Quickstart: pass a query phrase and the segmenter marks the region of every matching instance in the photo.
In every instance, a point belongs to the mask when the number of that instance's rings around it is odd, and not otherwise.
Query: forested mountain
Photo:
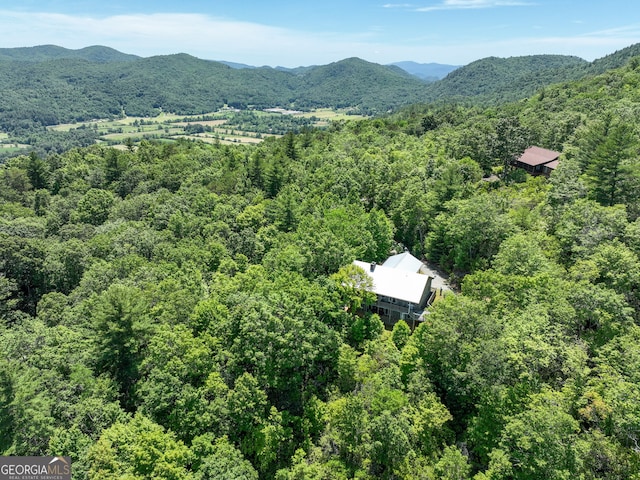
[[[625,65],[634,57],[640,56],[640,42],[639,44],[635,44],[620,50],[599,59],[594,60],[589,67],[589,72],[592,74],[600,74],[612,69],[619,68]]]
[[[147,142],[123,151],[97,145],[43,158],[34,154],[12,158],[0,168],[0,452],[4,455],[70,455],[75,479],[352,479],[632,479],[640,475],[640,213],[639,62],[633,59],[624,67],[584,80],[547,87],[528,100],[492,108],[418,105],[383,118],[335,123],[326,130],[308,130],[251,146]],[[352,260],[380,261],[404,246],[448,271],[460,291],[440,297],[414,332],[402,321],[386,332],[378,316],[361,309],[373,300]],[[507,167],[514,156],[531,144],[562,150],[559,168],[549,177],[530,177]],[[348,62],[333,69],[366,69],[360,62]],[[175,58],[146,60],[163,68]],[[498,173],[499,181],[482,181],[483,174]]]
[[[455,70],[440,81],[430,85],[427,97],[428,101],[462,102],[469,104],[493,104],[519,100],[530,96],[545,86],[583,78],[604,73],[608,70],[623,67],[632,57],[640,55],[640,44],[636,44],[589,63],[579,57],[556,55],[538,55],[504,58],[490,57],[478,60]]]
[[[60,59],[80,59],[98,63],[120,62],[133,61],[141,58],[137,56],[123,53],[111,48],[103,46],[91,46],[76,50],[61,47],[53,45],[41,45],[43,46],[8,48],[0,48],[0,60],[10,60],[30,62],[39,62]]]
[[[351,59],[294,73],[269,68],[235,69],[218,62],[201,60],[185,54],[180,54],[125,61],[96,62],[78,58],[62,58],[31,62],[0,59],[0,129],[11,130],[37,125],[47,125],[111,117],[123,114],[138,116],[155,115],[161,111],[183,114],[197,114],[215,111],[224,105],[240,108],[262,108],[278,106],[300,109],[322,107],[350,107],[362,113],[379,113],[421,100],[424,96],[425,84],[396,67],[387,67],[355,59]]]
[[[428,96],[431,101],[446,100],[491,103],[511,101],[530,96],[543,86],[580,77],[576,67],[584,67],[588,65],[586,61],[577,57],[557,55],[533,55],[529,56],[504,58],[490,57],[473,62],[452,72],[444,79],[431,85]]]
[[[80,50],[69,50],[53,46],[0,50],[0,129],[14,132],[53,124],[113,117],[118,115],[153,116],[161,111],[182,114],[199,114],[214,111],[226,104],[238,108],[264,108],[277,106],[298,109],[310,109],[322,107],[349,108],[355,113],[374,115],[396,110],[403,105],[426,102],[463,102],[467,104],[496,104],[528,97],[547,85],[597,74],[627,62],[640,48],[633,46],[592,63],[573,57],[550,55],[506,58],[487,58],[457,69],[440,81],[428,85],[396,66],[384,66],[353,58],[326,65],[291,69],[276,69],[268,67],[237,69],[217,62],[198,59],[185,54],[139,58],[104,47],[90,47]]]
[[[305,71],[299,74],[300,84],[300,96],[296,103],[303,107],[319,106],[323,103],[340,108],[361,105],[376,105],[375,110],[380,113],[395,109],[399,104],[412,104],[423,100],[426,86],[420,81],[400,68],[392,66],[387,67],[372,63],[356,58],[351,58],[323,66],[319,66]]]
[[[447,74],[460,67],[456,66],[436,63],[419,63],[411,61],[404,61],[402,62],[395,62],[389,65],[398,67],[410,74],[429,82],[444,78]],[[299,74],[303,73],[316,67],[317,66],[303,66],[294,68],[280,67],[275,67],[275,69],[288,72]],[[227,61],[220,61],[224,64],[237,69],[252,69],[258,67],[240,63]]]

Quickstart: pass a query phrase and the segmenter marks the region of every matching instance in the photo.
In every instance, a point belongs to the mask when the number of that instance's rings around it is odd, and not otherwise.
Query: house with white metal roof
[[[377,299],[375,304],[370,307],[373,312],[379,314],[384,323],[388,326],[392,326],[400,319],[413,323],[420,317],[432,295],[431,284],[433,277],[418,273],[423,263],[408,253],[393,256],[381,265],[354,260],[353,264],[363,269],[373,281],[372,291],[376,294]]]

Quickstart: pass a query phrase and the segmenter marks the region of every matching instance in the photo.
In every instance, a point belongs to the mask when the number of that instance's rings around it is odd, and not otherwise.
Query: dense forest
[[[445,101],[449,103],[455,101],[460,103],[490,105],[519,100],[529,97],[542,88],[556,83],[580,79],[604,73],[608,70],[621,67],[634,57],[640,55],[640,44],[635,44],[591,62],[575,57],[556,55],[537,55],[503,58],[489,57],[478,60],[452,72],[444,79],[427,87],[427,100],[432,102]]]
[[[622,66],[632,57],[640,54],[640,43],[590,63],[575,57],[556,55],[537,55],[502,59],[490,57],[457,69],[440,81],[427,83],[394,65],[385,66],[352,58],[329,64],[288,70],[268,67],[237,69],[219,62],[204,60],[182,54],[142,58],[98,46],[77,50],[70,50],[50,45],[27,48],[0,49],[0,129],[18,135],[40,133],[43,126],[128,116],[157,116],[161,111],[182,115],[211,113],[224,106],[243,109],[280,107],[307,110],[318,108],[348,108],[359,114],[380,115],[407,105],[423,102],[463,102],[467,104],[493,104],[523,99],[532,95],[539,89],[558,82],[575,80]]]
[[[28,56],[26,61],[0,54],[0,129],[13,132],[62,123],[80,122],[122,116],[155,116],[164,111],[182,115],[214,112],[222,107],[263,109],[277,106],[302,110],[324,107],[341,108],[350,107],[359,113],[380,114],[399,106],[419,102],[424,96],[425,83],[397,67],[379,65],[355,58],[309,69],[302,73],[292,73],[271,68],[235,69],[218,62],[203,60],[184,54],[122,60],[120,56],[103,56],[111,60],[96,61],[94,56],[42,59],[38,56]]]
[[[335,122],[325,130],[308,129],[254,146],[209,145],[187,139],[173,143],[143,142],[124,151],[94,144],[41,158],[34,153],[9,159],[0,169],[0,452],[5,455],[70,455],[75,479],[369,479],[640,479],[640,200],[637,194],[640,183],[640,60],[632,59],[626,66],[581,80],[546,87],[527,100],[495,107],[416,105],[384,118]],[[414,332],[403,320],[387,331],[377,315],[365,312],[373,297],[359,282],[352,260],[381,261],[402,247],[446,270],[458,290],[438,300]],[[510,169],[510,161],[530,144],[562,151],[560,166],[548,179]]]

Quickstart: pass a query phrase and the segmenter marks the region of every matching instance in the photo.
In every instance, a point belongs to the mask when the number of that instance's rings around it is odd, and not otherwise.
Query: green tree
[[[471,466],[468,462],[468,459],[461,453],[459,449],[453,446],[449,446],[444,449],[443,454],[434,467],[434,470],[438,479],[443,480],[461,480],[469,478],[469,475],[471,471]]]
[[[640,165],[637,158],[637,140],[632,125],[622,123],[611,126],[608,130],[606,137],[597,145],[591,161],[586,167],[586,176],[590,190],[590,197],[606,206],[612,206],[632,199],[640,183]]]
[[[512,479],[536,479],[541,478],[556,479],[575,478],[580,469],[578,443],[579,424],[569,413],[567,402],[561,392],[545,391],[532,397],[530,405],[521,413],[509,417],[503,432],[500,447],[507,454],[512,466]],[[490,470],[495,466],[490,463]]]
[[[394,326],[392,330],[392,339],[398,350],[402,350],[407,343],[411,335],[411,331],[408,325],[404,320],[399,320]]]
[[[372,241],[367,244],[367,249],[363,255],[362,259],[368,261],[374,261],[381,262],[388,258],[391,251],[393,241],[394,227],[392,222],[390,221],[382,210],[373,209],[366,216],[366,229],[370,234]]]
[[[251,464],[243,456],[240,451],[231,444],[226,437],[221,437],[216,440],[211,447],[207,448],[206,455],[199,459],[200,465],[194,477],[194,480],[208,480],[212,479],[223,480],[258,480],[258,474]]]
[[[386,409],[382,414],[372,419],[370,426],[371,449],[370,458],[372,463],[371,471],[377,478],[395,478],[397,474],[407,462],[412,452],[412,444],[410,436],[410,426],[406,416],[398,415]]]
[[[98,440],[90,449],[88,454],[89,470],[89,478],[112,479],[124,478],[139,479],[187,480],[194,478],[188,468],[193,460],[192,452],[180,441],[176,440],[174,434],[165,430],[141,414],[137,414],[127,422],[118,422],[104,431]]]
[[[18,289],[14,298],[18,300],[18,308],[31,314],[35,314],[36,306],[39,299],[47,290],[45,270],[46,244],[41,238],[25,238],[17,236],[12,236],[0,233],[0,270],[9,281],[13,282]]]
[[[4,324],[8,324],[12,322],[15,316],[15,308],[17,305],[17,300],[14,296],[17,288],[14,282],[6,278],[4,274],[0,274],[0,325]]]
[[[139,366],[143,356],[143,349],[147,343],[151,328],[148,317],[147,305],[138,289],[120,284],[113,284],[97,298],[93,310],[93,325],[96,335],[96,366],[99,372],[108,372],[117,383],[122,396],[121,401],[124,408],[130,411],[134,408],[133,388],[139,377]]]
[[[75,217],[79,222],[88,223],[92,225],[100,225],[106,221],[109,215],[111,209],[114,203],[114,198],[112,193],[106,190],[92,188],[85,193],[78,203],[75,213]]]
[[[361,308],[375,303],[375,293],[373,293],[373,280],[363,269],[354,264],[350,264],[340,268],[331,278],[335,285],[341,301],[347,311],[355,313]]]
[[[33,189],[38,190],[47,188],[49,174],[47,164],[34,152],[30,152],[26,168],[29,181]]]
[[[411,251],[419,253],[423,251],[425,238],[432,227],[431,222],[437,210],[437,197],[435,191],[428,191],[423,183],[416,179],[411,179],[407,186],[405,184],[397,204],[393,209],[391,216],[398,231],[399,240],[409,247]]]
[[[72,239],[62,243],[53,243],[49,246],[44,264],[44,268],[51,287],[60,292],[68,294],[79,284],[87,264],[89,255],[87,249],[86,243],[80,241],[76,239]]]
[[[562,158],[562,160],[551,175],[549,181],[551,188],[548,194],[549,204],[558,209],[558,207],[571,203],[575,200],[586,197],[587,188],[581,177],[582,170],[578,161],[571,158]]]
[[[214,366],[211,361],[212,353],[201,338],[195,338],[183,323],[175,326],[160,326],[151,339],[140,368],[142,377],[136,386],[136,395],[140,400],[140,410],[149,415],[154,421],[175,432],[183,440],[189,442],[194,437],[208,431],[220,435],[225,434],[226,404],[227,387],[212,370]]]
[[[512,220],[506,215],[505,208],[490,195],[482,194],[468,199],[456,200],[447,203],[446,211],[436,217],[434,227],[426,242],[426,252],[428,258],[450,268],[467,272],[488,266],[490,259],[498,252],[501,242],[515,230]]]
[[[507,275],[530,276],[552,270],[552,262],[544,253],[549,252],[551,243],[551,239],[540,234],[536,235],[522,233],[518,233],[507,238],[500,246],[499,250],[493,260],[493,266],[499,272]]]
[[[105,154],[105,180],[109,183],[115,182],[119,180],[124,170],[118,149],[111,148]],[[134,150],[133,143],[130,137],[124,142],[130,153]]]
[[[514,116],[504,116],[499,118],[495,125],[495,129],[493,133],[489,138],[488,142],[491,156],[497,163],[503,167],[503,178],[511,169],[511,164],[530,144],[530,133],[525,126],[522,125],[518,117]]]
[[[559,258],[563,264],[567,265],[579,258],[589,256],[597,246],[604,242],[623,236],[627,225],[627,215],[624,207],[620,205],[609,207],[602,206],[592,200],[580,199],[566,207],[552,227],[553,233],[558,242],[561,249]]]
[[[8,362],[3,359],[0,363],[0,449],[4,455],[37,456],[46,454],[50,436],[53,432],[55,423],[52,413],[54,405],[54,400],[48,393],[44,387],[44,383],[37,369],[21,366],[14,362]]]

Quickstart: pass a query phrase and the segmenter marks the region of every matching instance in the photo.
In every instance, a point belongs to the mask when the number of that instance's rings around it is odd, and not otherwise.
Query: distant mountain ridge
[[[486,104],[493,104],[519,100],[529,97],[545,86],[579,79],[600,74],[606,71],[624,66],[631,58],[640,56],[640,42],[591,62],[575,56],[555,55],[536,55],[504,58],[492,57],[483,58],[453,71],[444,78],[429,85],[427,101],[459,101]]]
[[[0,60],[12,60],[30,62],[39,62],[60,59],[83,59],[91,62],[102,63],[134,61],[142,58],[135,55],[127,54],[118,51],[112,48],[104,46],[91,46],[76,50],[68,49],[54,45],[40,45],[42,46],[7,48],[0,48]]]
[[[446,98],[458,101],[472,99],[486,103],[511,101],[530,96],[539,89],[547,85],[577,78],[589,62],[578,57],[559,55],[532,55],[506,58],[489,57],[475,61],[451,72],[443,79],[430,85],[428,97],[432,101],[438,101]]]
[[[425,83],[396,67],[384,66],[354,58],[315,67],[285,71],[267,67],[235,69],[216,61],[199,59],[186,54],[176,54],[134,59],[112,55],[91,61],[81,54],[48,48],[5,51],[0,60],[0,128],[11,130],[36,125],[48,125],[112,117],[123,114],[135,116],[153,116],[162,111],[183,114],[200,114],[215,111],[226,105],[238,108],[256,108],[283,107],[296,109],[331,108],[348,108],[363,114],[380,114],[407,104],[420,102],[426,95]]]
[[[588,68],[589,74],[595,75],[598,74],[603,73],[608,70],[624,66],[631,58],[640,56],[640,43],[636,43],[613,53],[593,61]]]
[[[395,62],[391,64],[399,67],[411,74],[426,81],[435,81],[443,78],[456,69],[460,68],[460,66],[435,63],[419,63],[411,61],[403,61],[399,62]]]
[[[448,74],[461,66],[435,63],[419,63],[411,61],[402,61],[388,64],[386,65],[398,67],[408,73],[425,81],[435,81],[443,78]],[[312,65],[310,66],[302,66],[291,68],[279,66],[273,68],[277,70],[299,74],[307,71],[318,66]],[[219,61],[235,69],[250,69],[261,68],[256,66],[229,61]]]
[[[7,49],[0,49],[0,128],[8,131],[46,125],[113,117],[118,115],[153,116],[163,111],[186,115],[212,112],[226,105],[239,108],[258,108],[281,107],[302,110],[327,107],[349,109],[353,112],[371,115],[382,114],[410,104],[436,102],[459,102],[481,104],[495,104],[527,98],[548,85],[582,78],[624,65],[634,56],[640,55],[640,43],[626,48],[590,63],[577,57],[558,55],[537,55],[505,58],[489,57],[455,69],[436,82],[428,83],[396,65],[381,65],[353,57],[326,65],[292,68],[253,67],[201,59],[185,54],[163,55],[143,58],[122,53],[108,47],[94,46],[76,50],[70,50],[52,45]]]

